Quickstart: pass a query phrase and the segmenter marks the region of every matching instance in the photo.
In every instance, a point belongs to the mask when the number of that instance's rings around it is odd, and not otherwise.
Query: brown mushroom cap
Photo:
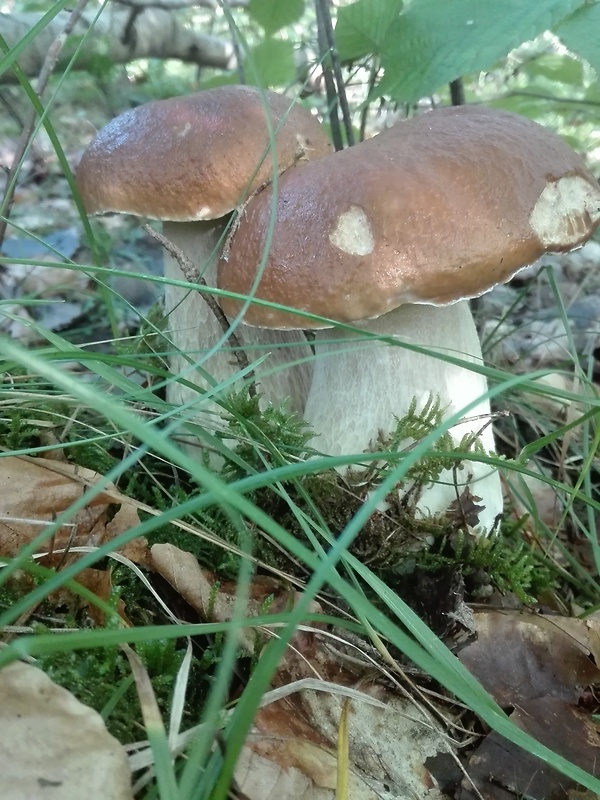
[[[282,172],[300,160],[315,158],[330,152],[328,141],[317,120],[287,97],[268,91],[262,96],[258,89],[244,86],[225,86],[191,95],[152,102],[121,114],[105,126],[87,148],[77,169],[76,182],[86,210],[90,213],[122,212],[161,220],[184,221],[217,219],[230,212],[243,198],[245,194],[271,178],[273,167],[272,158],[268,151],[270,139],[266,119],[267,108],[274,131],[278,172]]]
[[[507,112],[479,107],[442,108],[400,123],[368,141],[284,174],[279,180],[275,225],[256,297],[344,322],[378,317],[406,302],[443,305],[482,294],[548,252],[568,251],[584,243],[600,220],[600,187],[579,156],[556,135],[530,120]],[[226,259],[220,261],[218,287],[248,295],[266,247],[272,200],[271,187],[253,198],[242,214]],[[276,328],[325,327],[298,316],[251,304],[243,317],[247,324]],[[228,316],[237,313],[241,303],[221,297],[222,308]]]

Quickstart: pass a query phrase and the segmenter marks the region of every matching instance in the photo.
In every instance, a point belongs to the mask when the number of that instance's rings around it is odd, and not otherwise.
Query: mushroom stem
[[[207,359],[203,357],[226,333],[201,293],[171,284],[165,284],[165,309],[169,319],[167,333],[175,351],[170,361],[170,369],[173,375],[181,375],[202,389],[208,389],[211,384],[202,376],[205,371],[219,383],[239,372],[239,364],[228,342]],[[250,363],[263,356],[267,356],[255,370],[257,392],[261,395],[261,408],[270,403],[278,404],[288,398],[287,409],[302,414],[309,388],[312,372],[311,350],[302,331],[283,331],[254,328],[241,324],[234,329]],[[205,222],[163,222],[164,235],[197,266],[208,286],[216,286],[216,263],[221,249],[220,242],[226,224],[221,220]],[[167,392],[168,402],[180,406],[194,398],[195,392],[176,380],[170,383]],[[165,278],[181,281],[184,277],[180,266],[174,256],[164,252]],[[214,415],[216,405],[203,403],[202,410]],[[190,360],[198,363],[200,370],[190,369]],[[307,358],[304,364],[292,365],[293,360]],[[197,393],[198,403],[202,403],[202,393]]]
[[[331,329],[317,332],[315,343],[316,358],[312,385],[305,408],[305,419],[315,428],[316,436],[313,444],[319,451],[334,455],[360,453],[376,445],[379,436],[390,432],[396,419],[405,416],[414,398],[418,410],[424,407],[432,393],[438,396],[445,419],[478,398],[482,398],[463,421],[450,430],[453,442],[458,444],[466,433],[480,434],[478,438],[486,452],[494,449],[489,400],[481,397],[487,392],[487,382],[484,376],[465,367],[459,367],[436,358],[379,342],[368,342],[347,331]],[[405,305],[378,318],[355,326],[368,332],[388,336],[477,363],[483,359],[475,325],[467,301],[461,301],[449,306]],[[479,514],[479,526],[482,531],[491,532],[496,518],[502,511],[502,490],[498,472],[486,463],[465,461],[462,470],[441,473],[440,482],[424,488],[416,506],[419,513],[426,517],[446,511],[467,484],[473,494],[481,497],[485,510]]]

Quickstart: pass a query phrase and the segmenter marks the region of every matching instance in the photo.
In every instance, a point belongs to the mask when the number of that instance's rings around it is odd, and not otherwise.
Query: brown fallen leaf
[[[344,703],[348,704],[349,767],[347,800],[392,800],[415,797],[442,800],[443,796],[424,763],[428,758],[450,749],[438,723],[415,702],[376,682],[376,663],[363,657],[359,649],[341,644],[317,624],[296,631],[270,684],[279,694],[258,710],[234,775],[240,795],[251,800],[332,800],[336,797],[338,724]],[[194,557],[171,545],[153,545],[151,552],[153,565],[206,621],[225,621],[231,619],[235,595],[235,583],[218,582],[214,574],[201,568]],[[256,577],[250,587],[246,616],[278,612],[293,606],[299,594],[286,583],[269,577]],[[250,652],[256,652],[255,632],[245,628],[239,635],[240,647]],[[312,679],[310,686],[302,682]]]
[[[306,796],[331,799],[336,798],[338,727],[344,704],[349,708],[348,725],[349,763],[348,768],[348,800],[374,800],[416,797],[440,800],[444,797],[425,764],[428,759],[450,749],[439,727],[416,703],[381,685],[344,686],[352,675],[330,656],[329,661],[330,673],[322,675],[322,690],[298,688],[286,697],[259,708],[246,743],[246,761],[237,765],[235,776],[239,787],[250,800],[294,800],[305,795],[297,795],[299,776],[309,780],[305,790]],[[271,791],[265,794],[266,785],[261,780],[264,769],[268,770]],[[349,697],[344,695],[345,690],[355,690]]]
[[[46,524],[51,522],[99,481],[101,476],[93,471],[66,463],[45,459],[37,459],[24,456],[10,456],[0,459],[0,556],[13,557],[26,545],[42,532]],[[91,499],[84,509],[78,512],[37,550],[51,557],[55,552],[78,546],[98,546],[140,523],[137,509],[110,483],[104,490]],[[146,563],[147,547],[144,539],[138,538],[119,548],[119,552],[137,563]],[[60,563],[61,555],[43,563]]]
[[[51,593],[48,597],[49,604],[62,608],[67,608],[74,615],[80,608],[85,608],[88,617],[94,625],[102,627],[106,624],[106,617],[103,611],[93,604],[88,602],[75,593],[63,586]],[[97,597],[107,603],[111,598],[113,587],[111,570],[99,570],[91,568],[87,568],[77,573],[76,582],[90,591]],[[129,624],[127,617],[125,604],[122,599],[118,598],[114,611],[124,623]]]
[[[527,700],[543,697],[558,697],[576,704],[584,686],[600,681],[600,671],[573,637],[561,629],[557,623],[558,618],[524,613],[525,612],[483,612],[475,615],[475,625],[478,635],[477,640],[469,644],[458,653],[459,659],[480,682],[501,706],[521,705]]]
[[[505,739],[495,732],[491,732],[473,754],[467,766],[467,773],[480,794],[475,793],[470,783],[465,779],[457,796],[458,800],[514,800],[520,797],[535,798],[539,800],[564,800],[568,792],[576,788],[575,783],[551,767]],[[590,718],[563,700],[553,697],[545,697],[527,701],[511,714],[511,721],[545,745],[595,776],[600,775],[600,741],[597,731]]]
[[[31,800],[36,797],[58,800],[129,800],[133,798],[130,772],[125,751],[117,740],[108,733],[100,714],[79,702],[68,690],[54,684],[40,669],[18,661],[0,670],[0,756],[1,796],[7,800]]]
[[[548,617],[548,623],[557,626],[562,630],[576,642],[586,654],[591,654],[596,665],[600,665],[600,615],[596,612],[590,616],[583,619],[567,617]]]
[[[166,579],[188,604],[197,611],[202,619],[208,621],[226,621],[232,618],[236,594],[236,583],[231,581],[222,581],[213,573],[199,566],[197,559],[191,554],[167,543],[153,545],[151,549],[151,558],[152,568]],[[248,617],[255,616],[261,613],[278,613],[292,607],[298,594],[291,587],[269,576],[255,576],[251,584],[246,609]],[[254,652],[256,645],[255,632],[247,627],[239,631],[238,638],[240,646],[247,652]]]

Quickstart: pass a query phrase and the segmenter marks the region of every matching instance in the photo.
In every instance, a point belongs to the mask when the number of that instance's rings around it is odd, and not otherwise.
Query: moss
[[[127,658],[118,647],[107,647],[70,651],[66,637],[64,651],[38,656],[38,664],[55,682],[71,691],[79,700],[101,713],[110,732],[124,744],[145,737],[142,715],[135,685]],[[160,639],[136,644],[135,648],[150,677],[162,718],[169,719],[175,682],[184,657],[184,642],[174,639]],[[162,619],[142,584],[127,569],[121,567],[113,570],[113,581],[119,581],[110,596],[113,607],[119,599],[123,600],[127,614],[136,627],[143,627]],[[186,700],[183,724],[187,727],[197,724],[209,685],[209,674],[219,654],[208,642],[201,654],[192,656],[189,679],[186,689]],[[65,627],[82,627],[84,621],[78,617],[64,620]],[[37,632],[47,632],[45,626],[37,626]],[[108,620],[107,627],[117,624],[115,620]]]
[[[90,650],[63,651],[38,658],[38,664],[55,682],[71,691],[77,698],[103,715],[109,731],[123,743],[135,741],[145,736],[141,711],[130,667],[126,657],[118,648],[107,647]],[[169,719],[173,689],[184,651],[178,648],[174,640],[169,639],[138,644],[136,649],[148,672],[163,719]],[[195,724],[199,717],[199,709],[194,700],[202,676],[199,661],[195,659],[191,670],[186,708],[186,727]]]
[[[468,436],[455,446],[449,434],[443,434],[420,460],[408,470],[403,481],[385,499],[381,509],[372,513],[350,547],[351,552],[406,599],[407,576],[446,568],[459,569],[475,590],[475,578],[504,592],[513,592],[523,602],[530,602],[553,583],[553,574],[522,540],[519,526],[505,524],[498,535],[485,538],[471,534],[470,529],[477,524],[480,507],[467,489],[455,508],[451,508],[446,515],[424,519],[415,514],[415,506],[424,487],[438,478],[443,469],[461,468],[461,453],[482,449],[479,442]],[[299,516],[315,520],[317,528],[324,523],[334,537],[338,535],[407,452],[407,442],[419,441],[434,431],[442,420],[444,410],[433,396],[419,413],[414,402],[388,436],[378,442],[378,449],[386,456],[364,469],[352,471],[343,477],[333,470],[304,476],[285,484],[286,497],[274,487],[264,487],[248,497],[287,530],[310,547],[310,542],[298,520]],[[252,470],[263,472],[297,458],[304,460],[310,456],[310,432],[302,422],[277,408],[260,413],[257,399],[238,395],[233,398],[229,432],[239,439],[234,451]],[[257,530],[249,526],[254,555],[270,565],[303,577],[307,573]],[[218,511],[205,519],[206,526],[239,545],[239,532],[225,516]],[[244,476],[239,464],[230,463],[223,470],[227,479]]]

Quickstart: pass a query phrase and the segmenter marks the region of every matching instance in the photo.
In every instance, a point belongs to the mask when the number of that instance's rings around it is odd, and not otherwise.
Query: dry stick
[[[320,19],[318,15],[318,23],[320,28],[322,24],[324,36],[331,65],[337,88],[337,96],[342,115],[346,137],[347,145],[351,146],[355,144],[350,111],[349,110],[341,68],[340,60],[335,41],[331,16],[329,7],[328,0],[316,0],[317,9],[320,11]],[[321,43],[319,48],[322,50]]]
[[[4,197],[0,207],[4,218],[0,220],[0,248],[4,242],[10,211],[13,205],[16,188],[16,182],[15,178],[18,173],[22,159],[30,144],[38,112],[33,108],[28,119],[25,123],[11,165],[7,171],[7,184]],[[36,92],[40,102],[45,93],[49,80],[58,60],[62,48],[67,38],[72,32],[87,4],[88,0],[79,0],[63,30],[56,38],[50,47],[43,62],[37,81]]]
[[[256,396],[255,377],[254,372],[249,369],[250,364],[238,338],[232,329],[227,318],[214,298],[209,293],[203,293],[203,298],[219,323],[234,353],[241,370],[247,370],[246,375],[250,380],[248,391],[251,397]],[[198,273],[198,269],[188,257],[175,245],[162,234],[146,224],[142,227],[150,236],[160,243],[163,248],[173,257],[180,267],[184,276],[187,281],[210,289],[205,281]]]
[[[319,52],[323,70],[323,75],[325,84],[331,131],[333,145],[336,151],[344,149],[338,113],[338,96],[328,54],[328,46],[324,26],[322,11],[322,5],[320,0],[315,0]]]

